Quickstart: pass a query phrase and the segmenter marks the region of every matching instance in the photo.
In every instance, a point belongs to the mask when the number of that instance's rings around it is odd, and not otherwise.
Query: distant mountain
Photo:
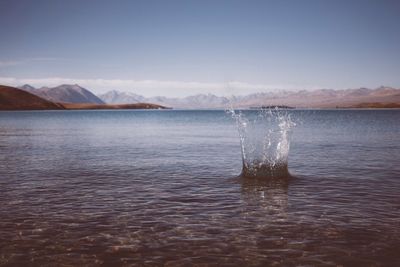
[[[188,109],[227,108],[231,106],[238,108],[245,108],[265,106],[278,106],[280,105],[303,108],[318,108],[351,107],[361,104],[376,103],[386,104],[393,103],[400,103],[400,89],[388,87],[380,87],[375,89],[361,88],[343,90],[325,89],[313,90],[287,91],[283,90],[279,91],[258,93],[240,96],[227,97],[210,94],[201,94],[179,98],[174,98],[162,96],[150,97],[146,97],[132,93],[116,91],[110,91],[97,97],[88,90],[77,85],[62,85],[52,88],[44,87],[37,89],[27,84],[20,87],[22,89],[38,96],[54,102],[84,104],[112,104],[119,105],[123,104],[152,103],[167,107]]]
[[[282,105],[303,108],[321,108],[344,107],[349,107],[357,105],[361,103],[380,103],[384,104],[393,103],[400,103],[400,89],[388,87],[381,87],[374,89],[362,88],[342,90],[326,89],[322,89],[310,91],[306,90],[294,91],[282,91],[258,93],[241,96],[223,97],[210,94],[202,94],[180,98],[169,98],[164,96],[152,97],[148,98],[135,94],[115,91],[111,91],[99,97],[106,103],[114,104],[148,102],[175,108],[187,108],[191,109],[202,108],[227,108],[231,106],[238,108],[244,108],[264,106],[271,106]]]
[[[74,85],[69,85],[65,84],[53,88],[49,88],[45,87],[38,89],[43,95],[46,99],[57,102],[74,103],[85,103],[104,104],[104,102],[95,95],[86,89],[76,84]]]
[[[0,85],[0,110],[50,110],[65,109],[62,105],[57,104],[42,98],[20,89],[12,87]]]
[[[253,106],[259,106],[261,103],[265,105],[284,105],[305,108],[323,108],[344,107],[348,107],[363,103],[400,103],[400,89],[396,89],[388,87],[381,87],[376,89],[359,88],[355,89],[339,90],[327,89],[323,89],[311,91],[284,92],[265,95],[261,94],[257,95],[257,97],[253,97],[250,94],[245,101],[243,99],[235,103],[235,105],[240,107]]]
[[[170,98],[162,96],[146,98],[145,97],[144,102],[149,102],[171,107],[176,108],[196,109],[209,108],[225,108],[229,106],[229,99],[225,97],[221,97],[210,94],[200,94],[181,98]]]
[[[19,89],[21,89],[25,91],[31,92],[36,90],[36,88],[28,84],[26,84],[24,85],[19,87]]]
[[[109,104],[114,104],[137,103],[142,102],[153,103],[161,105],[170,107],[183,108],[219,108],[224,106],[229,103],[228,98],[224,97],[220,97],[210,94],[201,94],[187,97],[183,98],[170,98],[163,96],[159,96],[146,98],[146,97],[132,93],[123,92],[115,91],[110,91],[106,93],[98,96],[104,101]]]
[[[37,89],[31,86],[26,84],[18,88],[34,94],[38,96],[46,99],[50,101],[64,103],[84,103],[101,104],[105,103],[95,95],[88,90],[76,84],[74,85],[70,85],[66,84],[51,88],[44,87]]]
[[[70,102],[56,103],[42,98],[26,91],[31,90],[37,93],[43,93],[47,91],[42,91],[29,86],[22,86],[25,90],[8,86],[0,85],[0,110],[53,110],[66,109],[68,110],[81,109],[85,110],[90,109],[165,109],[166,107],[160,105],[149,103],[140,103],[116,105],[112,105],[91,103],[74,103]],[[88,98],[92,96],[86,93],[85,91],[81,92]],[[79,92],[78,88],[73,88],[73,90]],[[68,86],[66,91],[69,92]]]
[[[99,98],[106,103],[119,104],[124,104],[137,103],[144,102],[145,98],[142,96],[136,94],[130,93],[121,92],[113,90],[101,95],[99,95]]]

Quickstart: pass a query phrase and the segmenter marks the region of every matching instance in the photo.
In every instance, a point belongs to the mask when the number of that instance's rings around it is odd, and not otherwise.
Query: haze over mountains
[[[242,96],[234,96],[230,97],[216,96],[212,94],[202,94],[180,98],[170,98],[161,96],[147,98],[143,96],[132,93],[114,91],[110,91],[99,96],[105,103],[129,103],[146,102],[158,104],[175,108],[226,108],[232,105],[238,108],[244,108],[277,105],[283,105],[304,108],[321,108],[344,107],[350,107],[364,103],[380,103],[384,104],[393,103],[400,103],[400,89],[388,87],[381,87],[374,89],[363,88],[342,90],[324,89],[309,91],[304,90],[300,91],[284,91],[259,93]]]
[[[20,88],[50,101],[62,103],[121,104],[151,103],[174,108],[201,109],[202,108],[226,108],[232,105],[236,108],[244,108],[264,106],[283,105],[302,108],[323,108],[346,107],[354,107],[362,105],[367,107],[371,107],[376,104],[382,105],[393,104],[400,105],[400,89],[383,86],[375,89],[362,88],[342,90],[324,89],[310,91],[306,90],[296,91],[285,91],[267,92],[238,96],[227,97],[210,94],[201,94],[179,98],[173,98],[164,96],[150,97],[146,97],[134,93],[117,91],[113,90],[101,95],[97,96],[92,93],[88,90],[77,85],[62,85],[52,88],[44,87],[37,89],[27,84],[18,88]]]

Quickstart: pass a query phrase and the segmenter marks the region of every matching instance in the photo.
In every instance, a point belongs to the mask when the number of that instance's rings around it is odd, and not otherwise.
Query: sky
[[[36,0],[0,0],[0,84],[19,85],[26,83],[36,86],[54,86],[67,83],[78,84],[98,94],[111,90],[127,91],[149,96],[183,96],[201,93],[212,93],[218,95],[241,94],[284,89],[291,90],[326,88],[339,89],[366,87],[374,88],[384,85],[400,88],[400,1],[378,0],[313,0],[294,1],[283,0],[245,1],[229,0],[143,1]]]

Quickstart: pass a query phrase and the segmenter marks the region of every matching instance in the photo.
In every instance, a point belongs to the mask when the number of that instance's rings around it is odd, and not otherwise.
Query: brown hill
[[[0,85],[0,110],[53,110],[64,109],[64,107],[59,104],[46,100],[23,90],[12,87]]]
[[[371,103],[361,103],[357,105],[351,106],[351,108],[400,108],[400,103],[384,103],[375,102]]]

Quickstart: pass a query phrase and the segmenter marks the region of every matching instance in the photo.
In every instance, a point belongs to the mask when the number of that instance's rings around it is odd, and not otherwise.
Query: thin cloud
[[[27,59],[27,61],[62,61],[67,60],[63,58],[53,57],[34,57],[32,58]]]
[[[0,61],[0,67],[7,67],[14,66],[18,65],[23,64],[23,61]]]
[[[59,61],[66,60],[62,58],[50,57],[31,57],[33,58],[29,58],[17,60],[0,60],[0,68],[10,67],[15,66],[28,64],[34,62],[42,62]]]

